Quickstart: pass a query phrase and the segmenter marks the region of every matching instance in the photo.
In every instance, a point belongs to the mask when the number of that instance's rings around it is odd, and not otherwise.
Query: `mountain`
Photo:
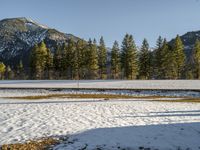
[[[192,51],[195,43],[197,39],[200,39],[200,31],[191,31],[193,32],[188,32],[185,34],[181,36],[180,37],[183,43],[185,48],[185,52],[187,57],[189,61],[193,61],[191,60],[192,56]],[[173,44],[175,40],[176,39],[172,39],[169,43],[170,45],[174,45]]]
[[[2,61],[12,66],[22,60],[26,67],[27,64],[28,66],[28,61],[31,48],[36,44],[39,43],[44,40],[47,45],[47,47],[51,49],[52,52],[54,52],[54,48],[58,45],[63,44],[61,43],[66,43],[69,39],[70,38],[76,41],[79,39],[79,38],[71,34],[62,33],[55,29],[50,28],[44,25],[42,25],[30,19],[26,18],[12,18],[8,19],[5,19],[0,21],[0,61]]]

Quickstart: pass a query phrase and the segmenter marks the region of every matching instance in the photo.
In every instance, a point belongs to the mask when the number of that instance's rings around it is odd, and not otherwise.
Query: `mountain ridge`
[[[187,62],[189,63],[193,63],[193,59],[192,54],[193,56],[193,50],[196,40],[199,39],[200,41],[200,30],[196,30],[198,31],[191,31],[187,32],[179,37],[181,38],[181,39],[183,43],[186,56],[187,56]],[[172,46],[175,40],[175,38],[170,41],[169,42],[170,45]]]
[[[56,46],[67,42],[70,38],[74,40],[75,41],[81,39],[71,34],[63,33],[57,30],[44,25],[40,24],[36,22],[31,19],[23,17],[19,17],[21,18],[9,18],[1,20],[0,21],[0,60],[4,61],[7,64],[12,66],[17,63],[21,60],[26,64],[27,64],[28,58],[30,51],[31,48],[36,44],[40,43],[41,41],[45,41],[46,44],[49,49],[53,52],[54,52]]]

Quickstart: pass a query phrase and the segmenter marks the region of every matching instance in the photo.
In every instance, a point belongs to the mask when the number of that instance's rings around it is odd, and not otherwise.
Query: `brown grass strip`
[[[139,96],[123,95],[101,94],[50,94],[48,95],[43,95],[31,96],[15,97],[3,97],[5,98],[14,99],[18,99],[35,100],[43,99],[60,98],[78,98],[82,99],[89,98],[95,98],[112,99],[127,99],[134,98],[147,99],[151,99],[166,98],[165,96]]]
[[[59,144],[59,141],[55,139],[51,138],[45,138],[47,139],[43,139],[34,141],[29,141],[25,143],[8,144],[2,145],[2,147],[0,149],[3,150],[46,150],[50,148],[50,147],[54,145]]]
[[[152,100],[152,101],[161,102],[172,102],[176,103],[177,102],[190,103],[200,103],[200,98],[194,98],[186,99],[188,98],[183,98],[183,99],[169,100],[158,100],[160,99],[156,100]]]

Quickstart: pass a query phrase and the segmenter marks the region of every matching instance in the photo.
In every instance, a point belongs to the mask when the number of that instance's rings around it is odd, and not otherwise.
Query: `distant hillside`
[[[190,60],[191,62],[192,51],[196,40],[199,39],[200,39],[200,31],[195,31],[191,32],[188,32],[185,34],[181,36],[180,37],[185,47],[185,52],[187,56],[188,60]],[[174,39],[173,39],[169,42],[172,46],[174,42]]]
[[[44,40],[48,48],[50,48],[53,53],[55,48],[57,44],[58,45],[66,42],[70,38],[76,41],[80,38],[78,38],[71,34],[67,34],[60,32],[59,31],[40,24],[30,19],[24,18],[13,18],[9,19],[5,19],[0,21],[0,61],[4,61],[7,64],[11,65],[11,66],[17,63],[22,59],[25,66],[29,63],[28,62],[30,50],[36,43],[40,43],[43,39]]]

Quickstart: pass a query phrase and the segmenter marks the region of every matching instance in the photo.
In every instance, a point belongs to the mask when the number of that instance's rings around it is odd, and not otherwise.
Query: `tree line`
[[[81,79],[128,79],[126,80],[140,79],[200,79],[200,41],[197,39],[192,52],[192,57],[188,60],[184,51],[184,46],[178,34],[171,46],[165,38],[159,37],[156,44],[156,48],[150,49],[148,42],[145,38],[140,49],[137,48],[132,35],[126,34],[120,47],[118,41],[115,41],[110,52],[108,52],[103,38],[101,36],[99,43],[94,39],[94,40],[89,39],[87,42],[81,39],[77,41],[70,39],[65,43],[54,48],[54,52],[52,52],[46,45],[44,41],[34,46],[30,53],[30,62],[28,71],[23,66],[22,60],[16,68],[13,71],[10,66],[6,66],[2,63],[0,63],[0,78],[3,79],[70,79],[74,80]]]

